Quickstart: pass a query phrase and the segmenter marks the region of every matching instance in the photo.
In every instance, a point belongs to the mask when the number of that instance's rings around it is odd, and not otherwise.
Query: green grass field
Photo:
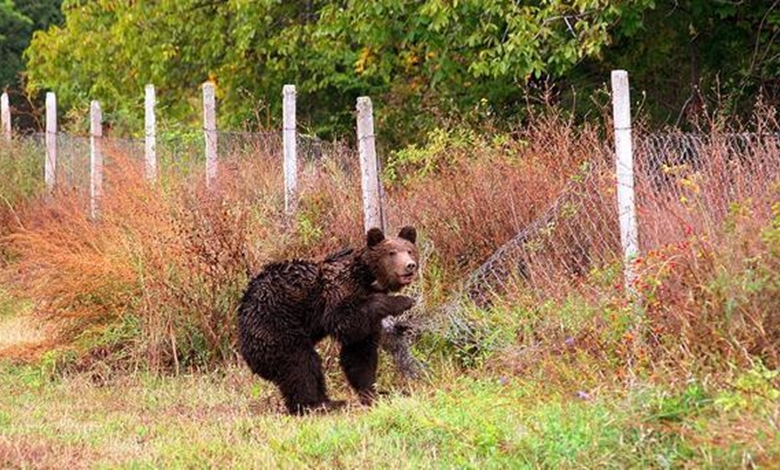
[[[0,380],[0,467],[91,467],[156,468],[187,467],[255,468],[574,468],[775,467],[780,461],[779,404],[773,388],[774,399],[747,391],[711,390],[699,384],[690,384],[677,393],[640,383],[625,388],[609,387],[576,394],[563,393],[540,382],[519,378],[503,379],[486,376],[437,378],[433,383],[416,386],[406,393],[394,392],[370,410],[358,407],[327,416],[289,417],[279,413],[271,388],[253,379],[242,366],[211,373],[160,378],[142,375],[123,378],[98,386],[84,375],[53,380],[34,368],[4,366]]]
[[[599,468],[775,468],[780,462],[780,390],[776,386],[776,374],[758,366],[717,384],[692,380],[680,384],[638,377],[577,382],[579,364],[561,357],[557,380],[547,380],[543,371],[499,376],[489,364],[465,372],[444,362],[436,363],[428,380],[398,386],[385,377],[389,394],[372,408],[362,408],[345,388],[340,374],[330,366],[329,382],[335,396],[350,400],[352,407],[332,415],[284,416],[276,391],[268,384],[253,377],[241,363],[206,372],[159,376],[144,372],[117,375],[93,366],[88,372],[58,373],[58,355],[45,355],[38,363],[25,365],[8,360],[0,363],[0,468]],[[26,314],[5,303],[1,317],[5,320]]]

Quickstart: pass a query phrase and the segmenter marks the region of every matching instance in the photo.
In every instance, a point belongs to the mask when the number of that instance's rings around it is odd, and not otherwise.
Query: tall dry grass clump
[[[294,219],[283,216],[282,174],[277,156],[258,146],[221,156],[219,177],[211,191],[206,189],[202,170],[191,168],[184,172],[175,165],[164,165],[158,183],[153,184],[143,179],[143,164],[136,155],[125,153],[121,144],[107,139],[104,189],[97,220],[90,218],[87,188],[60,188],[53,194],[14,208],[15,220],[1,243],[10,260],[3,272],[4,281],[15,288],[19,294],[36,300],[38,313],[60,324],[62,344],[76,345],[76,349],[90,352],[83,357],[84,367],[97,360],[124,367],[145,367],[159,371],[211,365],[233,357],[235,349],[235,309],[248,279],[266,262],[279,258],[320,256],[362,239],[361,203],[357,167],[343,164],[350,151],[341,145],[334,145],[330,160],[304,162],[299,177],[300,204]]]
[[[641,275],[636,286],[645,302],[644,323],[649,351],[656,360],[672,363],[685,369],[718,368],[726,364],[744,367],[757,360],[772,368],[780,366],[780,274],[778,251],[778,229],[780,225],[780,206],[775,204],[776,215],[769,222],[758,223],[750,208],[735,208],[734,220],[742,226],[729,228],[725,234],[731,237],[719,242],[697,236],[653,250],[637,262]]]
[[[7,234],[14,223],[16,217],[14,213],[16,208],[25,204],[28,200],[41,192],[44,186],[41,176],[39,152],[40,147],[25,139],[15,137],[9,142],[3,142],[0,146],[0,191],[0,236]],[[0,260],[4,253],[0,252]]]
[[[15,258],[3,276],[26,295],[36,300],[40,313],[62,322],[63,342],[68,342],[77,336],[100,354],[128,359],[131,364],[146,364],[155,370],[213,363],[231,355],[234,336],[231,312],[246,278],[248,267],[248,226],[251,206],[246,202],[237,200],[228,186],[210,194],[194,179],[165,178],[161,184],[152,185],[142,179],[140,163],[129,156],[108,150],[104,192],[97,221],[89,218],[87,196],[81,191],[63,190],[28,207],[18,214],[19,223],[2,244]]]

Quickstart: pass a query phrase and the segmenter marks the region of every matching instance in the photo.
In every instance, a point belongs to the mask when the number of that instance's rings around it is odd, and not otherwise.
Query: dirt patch
[[[55,346],[49,328],[31,314],[26,314],[0,316],[0,359],[8,359],[22,361],[32,361],[38,358],[46,351]]]
[[[89,468],[89,462],[95,460],[95,452],[84,444],[72,445],[57,442],[41,437],[23,437],[15,439],[0,435],[0,468],[65,468],[74,469]]]

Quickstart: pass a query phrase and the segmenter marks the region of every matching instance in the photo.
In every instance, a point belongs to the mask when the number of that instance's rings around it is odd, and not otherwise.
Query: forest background
[[[0,5],[0,88],[11,90],[17,128],[40,129],[42,125],[42,91],[56,91],[61,115],[66,116],[72,130],[86,131],[88,102],[94,98],[102,102],[108,124],[122,134],[141,134],[143,86],[150,83],[158,87],[160,121],[171,126],[198,125],[199,85],[208,79],[217,82],[221,128],[278,128],[281,117],[281,86],[295,83],[299,92],[298,119],[309,132],[324,138],[353,137],[354,102],[361,94],[374,98],[382,144],[395,149],[421,140],[432,129],[456,122],[478,124],[488,119],[509,126],[525,118],[533,105],[559,104],[581,118],[609,102],[605,82],[611,69],[628,69],[642,114],[654,125],[687,126],[708,109],[739,117],[749,116],[758,94],[770,105],[780,98],[777,76],[780,68],[780,9],[777,1],[647,0],[620,1],[588,0],[567,1],[437,0],[415,1],[327,1],[163,0],[154,2],[53,0],[1,0]]]

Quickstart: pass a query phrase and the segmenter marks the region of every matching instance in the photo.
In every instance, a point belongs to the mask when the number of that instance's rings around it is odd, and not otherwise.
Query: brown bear
[[[400,295],[390,295],[413,282],[418,266],[415,228],[408,226],[401,229],[397,237],[386,237],[380,229],[373,228],[366,233],[366,247],[359,250],[344,250],[319,262],[299,260],[284,261],[266,265],[250,283],[241,301],[238,312],[238,325],[240,352],[252,371],[261,377],[274,383],[280,390],[287,410],[292,414],[301,414],[318,408],[329,409],[340,407],[345,403],[328,400],[320,358],[314,346],[327,335],[340,342],[340,364],[349,383],[364,404],[370,404],[375,396],[375,383],[383,318],[399,315],[413,306],[413,298]]]

